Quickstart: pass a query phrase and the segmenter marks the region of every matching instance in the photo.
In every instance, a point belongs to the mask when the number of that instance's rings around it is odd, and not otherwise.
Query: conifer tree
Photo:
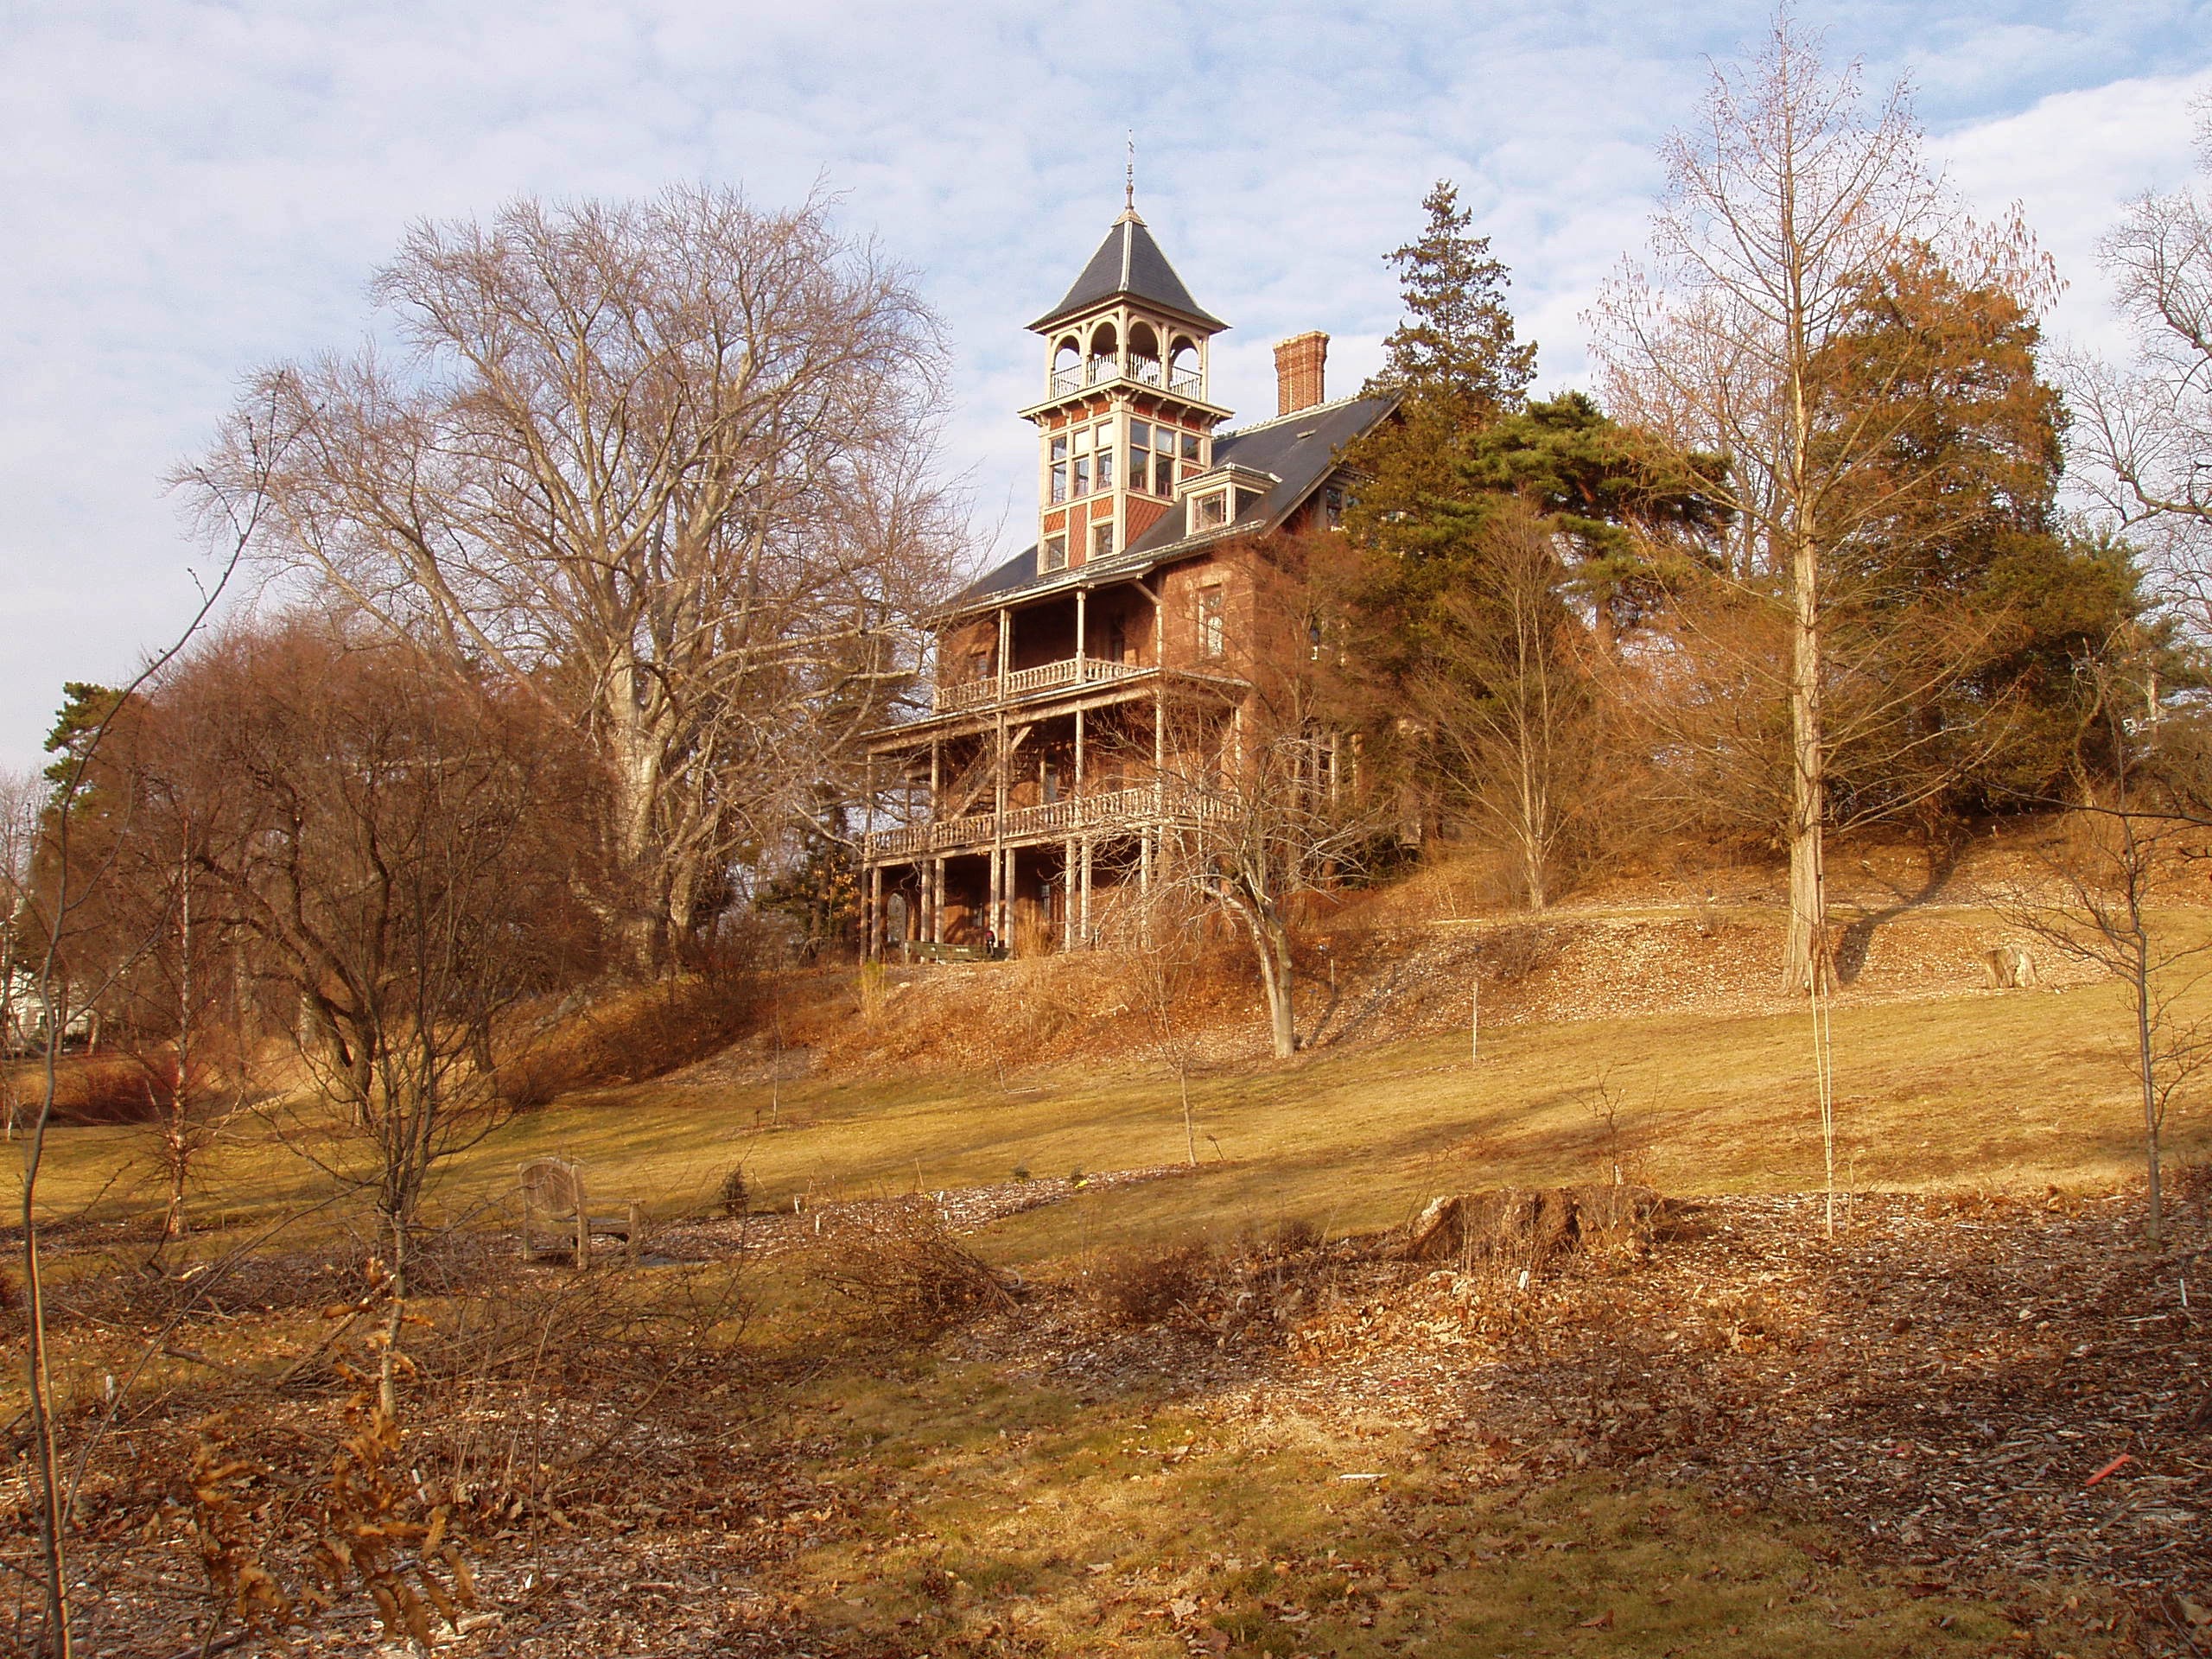
[[[1348,528],[1362,543],[1390,554],[1407,555],[1418,546],[1438,501],[1456,493],[1458,467],[1477,433],[1522,407],[1535,367],[1535,345],[1519,341],[1503,294],[1510,279],[1506,266],[1491,255],[1489,238],[1470,235],[1472,216],[1449,181],[1438,181],[1422,202],[1427,218],[1421,236],[1383,257],[1399,271],[1405,315],[1385,341],[1385,365],[1363,390],[1369,395],[1395,394],[1401,399],[1398,413],[1353,448],[1348,459],[1366,476],[1348,517]]]
[[[1472,212],[1460,205],[1456,185],[1440,179],[1421,203],[1428,219],[1420,237],[1384,257],[1399,271],[1406,316],[1385,341],[1386,365],[1369,383],[1368,391],[1399,391],[1411,402],[1442,403],[1464,420],[1474,424],[1519,407],[1534,373],[1536,346],[1520,342],[1503,293],[1510,280],[1506,266],[1491,255],[1489,238],[1470,235]]]

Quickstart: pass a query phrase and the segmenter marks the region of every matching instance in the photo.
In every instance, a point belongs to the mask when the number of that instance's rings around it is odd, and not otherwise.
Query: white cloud
[[[1272,409],[1271,341],[1309,326],[1334,334],[1332,385],[1344,390],[1373,366],[1397,303],[1381,253],[1408,238],[1429,181],[1453,176],[1514,273],[1513,297],[1549,385],[1582,377],[1581,310],[1604,270],[1642,238],[1658,135],[1691,111],[1710,54],[1730,55],[1761,32],[1766,0],[1717,0],[1687,14],[1621,0],[1289,3],[1257,12],[1133,0],[1099,17],[993,3],[919,8],[902,0],[830,0],[806,7],[688,0],[480,2],[111,3],[10,10],[0,64],[0,193],[12,234],[0,306],[0,759],[29,760],[67,677],[114,677],[188,607],[186,547],[157,480],[208,434],[243,374],[263,360],[350,344],[365,328],[365,278],[413,217],[484,213],[513,193],[630,194],[699,177],[741,182],[760,200],[789,200],[825,177],[943,311],[957,354],[951,458],[970,464],[987,522],[1005,503],[1014,545],[1033,509],[1030,435],[1010,412],[1030,397],[1041,347],[1020,326],[1058,296],[1116,211],[1123,129],[1139,130],[1141,206],[1200,301],[1236,323],[1217,359],[1223,397],[1255,415]],[[2062,318],[2084,333],[2098,326],[2088,251],[2119,200],[2171,180],[2187,157],[2178,109],[2212,59],[2212,10],[2198,0],[1953,7],[1936,19],[1910,0],[1857,0],[1824,9],[1833,51],[1866,55],[1873,78],[1911,68],[1962,191],[1985,205],[2019,196],[2075,282]]]

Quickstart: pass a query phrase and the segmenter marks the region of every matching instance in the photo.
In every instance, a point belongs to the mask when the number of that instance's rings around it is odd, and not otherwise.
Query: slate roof
[[[1226,525],[1192,534],[1186,524],[1186,500],[1177,500],[1152,528],[1116,554],[1070,569],[1039,574],[1034,544],[984,575],[945,606],[940,614],[948,618],[1003,595],[1125,579],[1197,548],[1225,538],[1266,532],[1278,527],[1332,473],[1346,447],[1383,420],[1398,403],[1395,395],[1344,398],[1214,436],[1212,461],[1215,471],[1233,465],[1275,478],[1262,499]]]
[[[1133,208],[1120,217],[1058,306],[1028,326],[1032,331],[1045,332],[1068,318],[1104,302],[1125,296],[1143,302],[1218,333],[1230,326],[1200,308]]]

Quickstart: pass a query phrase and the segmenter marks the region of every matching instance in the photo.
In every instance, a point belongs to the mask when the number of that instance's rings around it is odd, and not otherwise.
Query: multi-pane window
[[[1097,428],[1096,481],[1099,490],[1111,489],[1115,483],[1116,451],[1113,440],[1111,424]]]
[[[1091,528],[1092,544],[1090,556],[1095,559],[1110,556],[1114,550],[1114,525],[1110,519],[1094,524]]]
[[[1345,504],[1344,493],[1341,487],[1329,485],[1322,493],[1322,518],[1326,528],[1332,530],[1340,529]]]
[[[1219,527],[1228,521],[1228,502],[1226,491],[1217,491],[1192,499],[1193,530],[1203,530]]]
[[[1216,585],[1201,589],[1197,601],[1197,629],[1198,651],[1201,657],[1213,658],[1222,657],[1225,649],[1225,609],[1224,588]]]
[[[1048,572],[1065,569],[1068,563],[1068,540],[1065,535],[1055,535],[1045,537],[1041,546],[1039,563],[1040,570]]]
[[[1052,439],[1050,448],[1050,501],[1055,505],[1068,500],[1069,469],[1069,442],[1065,436],[1057,436]]]
[[[1132,418],[1130,424],[1130,461],[1129,476],[1130,488],[1145,492],[1151,488],[1151,446],[1153,429],[1148,422]]]
[[[1092,457],[1089,452],[1092,440],[1091,429],[1085,427],[1075,435],[1076,451],[1073,461],[1073,493],[1077,499],[1090,493]]]

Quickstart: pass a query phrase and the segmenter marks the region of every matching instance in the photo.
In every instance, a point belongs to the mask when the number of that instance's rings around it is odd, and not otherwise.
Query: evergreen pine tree
[[[1491,255],[1489,238],[1468,234],[1472,218],[1452,181],[1439,180],[1422,201],[1427,221],[1420,237],[1385,257],[1399,271],[1406,315],[1385,342],[1386,365],[1369,383],[1369,391],[1399,391],[1410,402],[1440,402],[1464,421],[1478,423],[1518,408],[1534,373],[1536,346],[1519,342],[1503,293],[1510,280],[1505,264]]]

